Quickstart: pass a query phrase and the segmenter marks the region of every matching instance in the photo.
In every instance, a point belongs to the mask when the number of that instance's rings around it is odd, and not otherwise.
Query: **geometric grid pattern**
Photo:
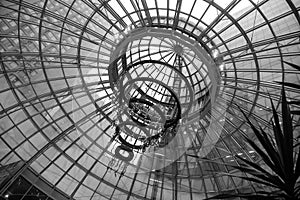
[[[261,160],[254,151],[240,139],[241,132],[253,134],[242,119],[236,105],[241,106],[250,117],[255,117],[260,125],[264,127],[270,126],[271,113],[269,95],[278,106],[281,86],[274,81],[285,81],[299,83],[300,74],[284,62],[299,64],[300,45],[299,40],[300,34],[299,1],[287,0],[274,1],[260,0],[211,1],[207,0],[177,1],[139,0],[135,1],[115,0],[108,1],[76,0],[21,1],[7,0],[0,2],[1,18],[0,24],[1,32],[0,55],[1,61],[0,84],[0,166],[10,175],[11,183],[20,179],[19,174],[28,180],[33,174],[37,179],[47,183],[48,187],[40,185],[40,189],[54,200],[58,192],[66,198],[84,199],[200,199],[215,194],[220,191],[243,190],[255,191],[261,188],[257,185],[220,173],[224,172],[237,173],[221,163],[239,164],[233,156],[237,154],[258,162]],[[121,177],[121,171],[115,170],[119,164],[111,165],[113,143],[109,142],[113,134],[112,122],[116,115],[116,110],[111,101],[112,91],[110,87],[108,67],[111,61],[112,54],[122,40],[128,38],[135,31],[144,28],[154,28],[160,30],[172,30],[173,34],[183,35],[201,46],[216,63],[222,54],[222,61],[218,67],[228,108],[221,136],[211,151],[203,160],[197,157],[198,149],[202,146],[203,135],[211,119],[208,113],[202,120],[203,130],[196,130],[196,136],[187,152],[172,164],[158,171],[139,173],[143,164],[136,155],[134,162],[128,166],[127,172]],[[160,61],[175,66],[178,62],[176,56],[178,44],[173,40],[152,36],[130,42],[126,50],[126,63],[147,59]],[[204,98],[212,83],[208,75],[208,67],[187,48],[183,47],[183,60],[185,68],[182,72],[190,81],[197,99]],[[169,68],[153,65],[148,72],[149,76],[169,82],[182,91],[180,97],[187,98],[186,84],[176,83],[176,75],[171,73]],[[289,100],[299,99],[299,90],[286,87]],[[13,175],[8,169],[9,164],[20,162],[26,163]],[[135,77],[141,76],[150,66],[145,66],[132,71]],[[3,197],[9,189],[8,185],[0,191]],[[199,70],[199,75],[190,69]],[[30,194],[29,188],[24,194]],[[299,119],[294,118],[294,124]]]

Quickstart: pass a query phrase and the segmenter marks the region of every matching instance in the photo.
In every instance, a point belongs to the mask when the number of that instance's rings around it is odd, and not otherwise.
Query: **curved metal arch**
[[[290,7],[293,12],[295,16],[297,21],[298,21],[298,22],[300,26],[300,17],[299,12],[298,12],[296,7],[292,1],[293,0],[286,0],[286,1]]]
[[[221,7],[213,1],[206,0],[204,1],[209,1],[209,3],[210,3],[223,12],[233,23],[238,29],[242,34],[246,41],[247,41],[249,48],[251,51],[253,55],[254,61],[257,71],[257,78],[256,83],[257,89],[255,90],[259,91],[260,87],[260,73],[258,60],[253,46],[250,40],[245,32],[235,19]],[[258,98],[258,95],[256,95],[254,99],[254,102],[256,102]],[[254,109],[255,105],[252,105],[251,109],[251,113]]]
[[[31,98],[28,100],[23,100],[20,102],[16,104],[14,104],[8,109],[9,108],[5,108],[5,110],[9,110],[13,107],[20,106],[20,105],[30,101],[32,99],[40,98],[44,96],[44,94],[42,95],[38,94],[38,97],[34,98],[36,97]],[[131,187],[130,191],[127,191],[128,197],[131,193],[135,193],[134,192]],[[269,84],[267,86],[272,88],[276,88],[272,86],[274,85]],[[14,127],[19,129],[18,124],[14,124]],[[59,55],[61,56],[57,56],[59,59],[63,58],[63,55]],[[135,176],[132,180],[133,184],[135,181]],[[291,36],[287,36],[284,38],[291,38]],[[287,56],[283,54],[283,59],[287,58],[284,56]],[[87,87],[91,84],[87,83],[86,84]],[[85,40],[84,35],[82,39],[83,41]],[[53,29],[49,27],[50,32]],[[44,82],[42,81],[38,82],[36,84]],[[68,88],[62,88],[65,90],[68,90]],[[78,59],[82,59],[82,57],[78,57]],[[52,79],[48,81],[52,81],[56,79]],[[8,71],[4,72],[7,73],[11,73]],[[84,183],[81,180],[80,184]],[[271,21],[267,19],[268,23],[269,22]],[[56,91],[53,92],[57,92],[59,90],[54,90]],[[62,19],[60,18],[56,18],[60,20]],[[82,46],[78,48],[82,48],[84,46]],[[48,54],[42,54],[45,56]],[[31,113],[31,117],[35,117],[32,115]],[[59,119],[55,119],[56,122]],[[15,1],[9,1],[12,2],[17,2]],[[29,138],[26,138],[26,142],[28,139]],[[288,0],[286,0],[290,2],[292,1]],[[255,47],[256,45],[254,44],[253,46]],[[63,87],[69,87],[67,86],[69,85],[65,86]],[[37,12],[41,12],[40,10]],[[281,36],[280,38],[277,40],[280,40]],[[24,55],[25,55],[24,51],[23,54]],[[206,192],[208,191],[204,191],[202,192]],[[247,80],[243,81],[246,82]],[[62,91],[64,90],[61,90],[60,90],[59,91]],[[78,37],[77,36],[73,36],[76,37]],[[232,54],[230,53],[229,53],[230,55]],[[275,95],[276,94],[272,95],[275,96]],[[278,100],[278,98],[275,99]],[[11,150],[14,151],[14,149]],[[218,150],[217,153],[219,153]],[[18,153],[15,154],[18,155]],[[288,11],[291,12],[293,11]],[[65,22],[68,23],[70,22]],[[267,42],[269,41],[264,41]],[[63,77],[66,78],[68,77]],[[22,87],[17,87],[20,88]],[[8,88],[11,89],[13,88]],[[85,2],[87,2],[86,0]],[[279,15],[278,17],[280,17]],[[12,17],[11,19],[13,19]],[[75,35],[75,33],[73,34]],[[276,36],[278,36],[277,34]],[[295,44],[297,44],[296,42]],[[225,43],[224,45],[226,45]],[[237,70],[239,70],[238,68]],[[86,76],[85,74],[84,76]],[[7,81],[9,81],[8,79]],[[292,91],[291,89],[290,91]],[[26,106],[25,104],[24,106]],[[2,112],[1,110],[0,112]],[[112,187],[114,187],[113,185]],[[146,4],[146,1],[145,2]],[[157,9],[157,6],[156,7]],[[298,21],[299,23],[299,20]],[[279,73],[279,70],[278,71]],[[263,74],[263,71],[262,72]],[[88,174],[88,171],[87,172]],[[97,178],[98,180],[98,177]]]

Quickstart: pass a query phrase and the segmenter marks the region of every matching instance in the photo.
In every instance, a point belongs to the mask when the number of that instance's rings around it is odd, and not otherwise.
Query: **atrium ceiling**
[[[258,163],[261,159],[257,153],[243,141],[241,134],[254,135],[242,116],[240,109],[264,129],[268,129],[272,117],[270,96],[279,111],[281,85],[275,82],[300,83],[300,73],[289,64],[300,64],[300,1],[295,0],[98,0],[2,0],[0,6],[0,170],[6,182],[0,179],[0,195],[6,199],[74,199],[78,200],[119,199],[203,199],[222,192],[268,190],[256,184],[233,177],[240,172],[225,164],[239,165],[235,154]],[[286,87],[287,96],[290,101],[299,99],[300,91],[292,87]],[[291,109],[298,109],[296,104]],[[296,116],[293,123],[298,123]]]

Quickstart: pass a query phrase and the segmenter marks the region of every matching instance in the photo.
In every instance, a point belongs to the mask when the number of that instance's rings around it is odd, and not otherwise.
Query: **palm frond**
[[[291,114],[298,115],[300,115],[300,110],[295,110],[291,111]]]
[[[240,170],[240,171],[245,173],[247,174],[251,174],[251,175],[260,179],[271,183],[275,186],[279,188],[284,189],[284,184],[280,178],[278,176],[270,174],[270,173],[263,168],[257,163],[250,161],[239,156],[237,156],[239,159],[243,161],[246,165],[234,166],[233,167]]]
[[[288,104],[300,105],[300,101],[288,101]]]
[[[279,192],[276,195],[272,192],[250,194],[246,193],[237,194],[235,193],[231,194],[227,193],[218,195],[208,199],[222,199],[234,197],[254,198],[259,197],[264,199],[271,198],[275,199],[279,197],[286,199],[300,199],[300,183],[296,183],[300,178],[300,151],[298,147],[293,144],[293,132],[294,128],[293,125],[292,112],[290,109],[286,98],[284,84],[282,84],[282,96],[281,107],[282,123],[280,123],[279,116],[270,96],[273,116],[273,123],[272,123],[274,142],[272,137],[269,136],[260,126],[256,126],[251,122],[249,118],[241,108],[241,112],[253,131],[258,141],[253,141],[249,136],[242,133],[242,136],[245,140],[261,158],[264,163],[270,170],[266,169],[258,163],[249,160],[237,155],[236,158],[241,161],[238,166],[225,164],[234,168],[247,175],[237,175],[228,173],[228,175],[246,180],[273,188],[277,188]],[[297,154],[294,154],[295,146],[298,148]]]
[[[283,155],[284,153],[285,170],[287,177],[286,176],[287,184],[292,184],[289,186],[293,187],[294,185],[293,179],[294,171],[293,149],[293,127],[291,115],[289,107],[287,103],[284,86],[282,89],[282,100],[281,104],[282,108],[282,117],[284,140],[283,139],[284,147],[286,147],[282,150],[284,150]]]
[[[296,182],[298,178],[299,180],[300,174],[300,148],[298,148],[298,155],[295,166],[295,177],[294,177],[296,180]],[[300,182],[299,185],[300,187]]]
[[[286,64],[287,64],[296,69],[299,71],[300,71],[300,66],[296,65],[296,64],[285,61],[282,61]]]
[[[300,89],[300,84],[293,83],[289,82],[275,82],[282,85],[283,86],[285,86],[290,87],[296,89]],[[297,70],[300,71],[300,66],[296,64],[285,61],[283,61],[284,63]],[[300,101],[292,101],[288,102],[288,104],[296,105],[300,105]],[[295,110],[291,111],[291,114],[298,115],[300,115],[300,110]]]
[[[237,193],[225,193],[221,194],[208,198],[204,199],[206,200],[217,199],[226,199],[239,197],[245,199],[249,199],[249,200],[253,199],[254,200],[260,199],[269,200],[267,199],[272,200],[277,199],[281,197],[284,197],[284,194],[283,194],[279,191],[280,192],[274,191],[272,193],[268,193],[263,191],[258,191],[257,194],[249,193],[245,193],[241,194]]]
[[[300,89],[300,85],[298,84],[287,82],[283,82],[275,81],[276,83],[286,86],[297,89]]]
[[[282,162],[277,152],[272,146],[271,141],[267,138],[267,134],[261,129],[261,133],[252,123],[243,111],[241,109],[241,111],[248,123],[251,127],[255,135],[258,139],[259,142],[263,148],[262,150],[260,146],[259,146],[251,139],[247,136],[243,135],[243,136],[246,141],[262,158],[269,168],[270,167],[277,174],[282,177],[284,173],[281,168],[278,168],[278,165],[282,166]]]

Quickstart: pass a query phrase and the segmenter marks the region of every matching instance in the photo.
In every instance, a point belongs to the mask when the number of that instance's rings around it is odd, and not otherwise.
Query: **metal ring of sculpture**
[[[142,78],[137,78],[130,80],[123,86],[123,90],[124,92],[120,94],[120,103],[124,103],[121,101],[124,100],[124,102],[130,102],[130,100],[127,96],[126,98],[126,93],[130,91],[127,90],[127,88],[134,86],[135,82],[144,82],[148,81],[149,82],[153,82],[162,86],[167,90],[175,101],[174,104],[169,104],[169,106],[174,106],[175,104],[177,110],[176,117],[173,119],[169,119],[171,120],[166,119],[166,126],[172,125],[173,124],[180,120],[181,116],[181,105],[177,96],[167,85],[160,81],[158,81],[154,79],[145,77],[140,77]],[[167,105],[169,103],[159,101],[153,98],[145,93],[144,96],[144,98],[149,100],[157,104],[163,104]]]
[[[115,150],[115,156],[119,159],[126,162],[130,162],[133,158],[134,156],[134,154],[132,150],[128,148],[123,145],[119,146],[117,146]],[[119,152],[122,151],[122,150],[127,152],[128,154],[128,156],[126,157],[122,154]]]
[[[137,66],[147,64],[157,64],[165,66],[175,71],[178,75],[184,82],[188,91],[189,97],[189,102],[187,107],[183,112],[181,108],[181,116],[183,117],[187,115],[192,107],[194,99],[194,92],[189,82],[184,75],[180,71],[169,64],[161,61],[153,60],[142,60],[129,65],[119,74],[118,73],[117,66],[112,63],[109,67],[110,83],[113,90],[118,91],[120,97],[124,99],[124,101],[128,102],[129,98],[124,98],[124,92],[125,86],[128,82],[132,82],[132,80],[130,80],[124,84],[123,86],[125,77],[129,78],[128,77],[127,75],[131,69]],[[170,91],[176,95],[178,96],[181,94],[177,94],[169,86],[160,81],[159,85],[162,85]],[[141,78],[150,79],[147,77],[138,77]],[[150,80],[154,80],[156,79],[152,79]]]

